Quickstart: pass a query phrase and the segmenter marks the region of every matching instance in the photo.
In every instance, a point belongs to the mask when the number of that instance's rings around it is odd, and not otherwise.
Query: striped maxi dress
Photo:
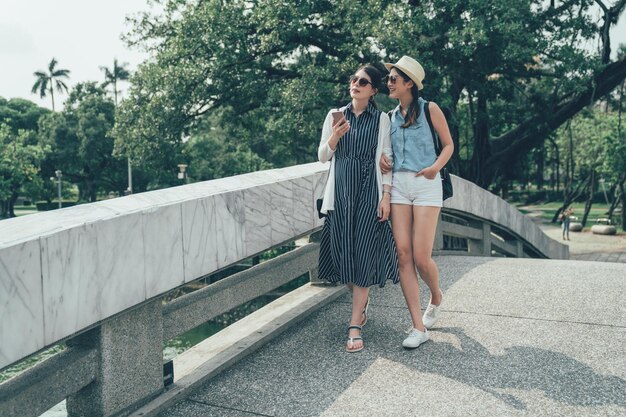
[[[334,210],[329,210],[322,231],[320,243],[319,277],[332,282],[351,283],[361,287],[367,287],[375,285],[384,286],[388,278],[395,284],[399,282],[398,263],[395,243],[389,222],[378,222],[378,189],[376,178],[377,163],[375,159],[379,131],[380,111],[370,103],[367,109],[357,117],[353,114],[351,103],[345,108],[344,115],[350,124],[350,131],[340,139],[334,154],[335,162],[335,193]]]

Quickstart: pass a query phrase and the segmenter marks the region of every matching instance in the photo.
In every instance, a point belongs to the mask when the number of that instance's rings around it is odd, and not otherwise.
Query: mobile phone
[[[337,111],[330,112],[333,119],[333,125],[344,119],[344,117],[343,112],[337,110]]]

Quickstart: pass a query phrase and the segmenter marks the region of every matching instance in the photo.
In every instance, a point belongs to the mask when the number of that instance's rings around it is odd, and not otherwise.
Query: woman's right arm
[[[319,147],[318,148],[318,158],[320,162],[324,163],[332,159],[340,138],[349,130],[349,123],[344,119],[335,125],[333,125],[331,111],[327,115],[323,125],[322,133]]]
[[[330,138],[332,134],[332,119],[331,112],[329,112],[326,117],[323,125],[321,138],[320,143],[318,149],[318,158],[320,162],[324,163],[330,160],[334,153],[334,149],[331,149],[328,143]]]

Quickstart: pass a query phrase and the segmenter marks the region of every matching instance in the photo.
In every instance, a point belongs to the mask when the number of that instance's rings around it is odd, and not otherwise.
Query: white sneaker
[[[436,324],[440,317],[441,313],[440,309],[443,299],[443,292],[441,301],[439,305],[429,304],[426,310],[423,315],[422,319],[425,327],[428,328],[432,328]]]
[[[430,339],[429,333],[426,328],[424,332],[419,331],[418,329],[412,328],[409,333],[408,337],[402,343],[403,347],[408,348],[416,348],[423,343]]]

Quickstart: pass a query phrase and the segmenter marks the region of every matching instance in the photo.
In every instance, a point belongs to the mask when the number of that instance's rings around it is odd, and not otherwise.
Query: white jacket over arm
[[[331,109],[327,115],[323,125],[321,138],[318,150],[318,158],[320,162],[325,163],[330,161],[330,166],[322,204],[321,212],[325,214],[330,210],[334,210],[335,184],[335,159],[333,158],[335,151],[331,149],[328,143],[329,139],[332,134],[332,117],[331,113],[338,110],[343,112],[344,108],[338,109]],[[375,160],[376,178],[377,180],[379,203],[382,198],[383,184],[391,186],[392,182],[392,171],[385,174],[380,170],[379,162],[383,152],[393,163],[393,157],[390,136],[390,130],[391,124],[388,116],[385,112],[381,112]]]

